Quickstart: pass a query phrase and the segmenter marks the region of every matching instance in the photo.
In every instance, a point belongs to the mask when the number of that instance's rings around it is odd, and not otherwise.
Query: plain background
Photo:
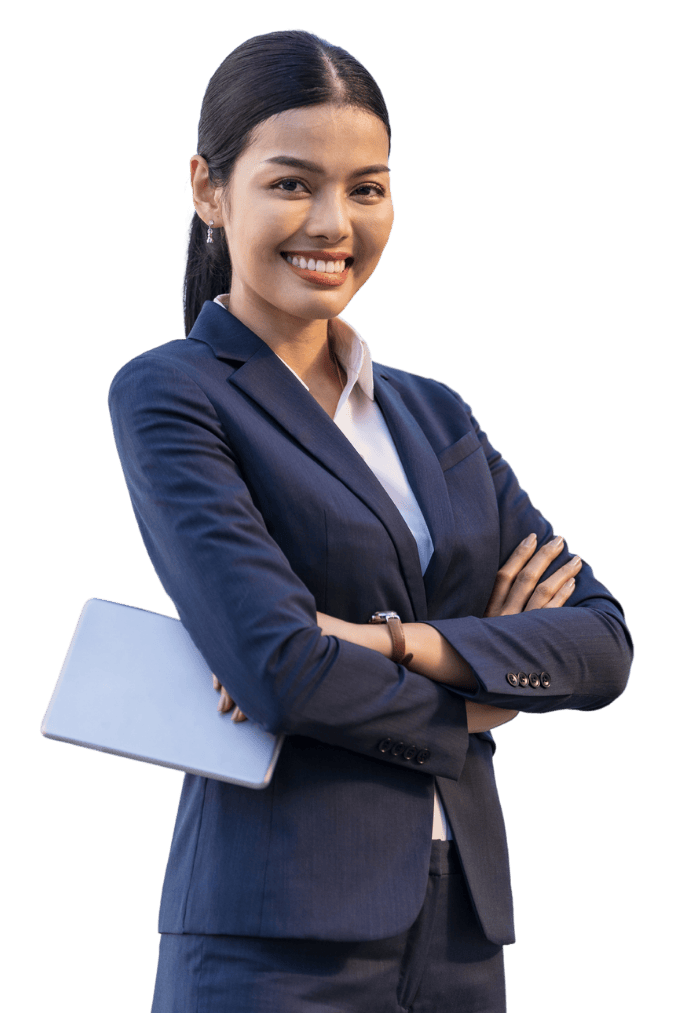
[[[187,228],[192,211],[188,172],[203,92],[216,66],[245,38],[273,30],[305,28],[349,50],[367,66],[383,90],[392,121],[393,234],[377,271],[343,314],[367,340],[376,360],[441,380],[461,392],[536,504],[624,604],[637,654],[629,687],[617,702],[600,712],[523,715],[497,733],[496,770],[509,833],[518,943],[506,950],[509,1010],[515,1013],[590,1013],[664,1008],[670,997],[670,925],[672,846],[670,772],[672,530],[670,436],[674,206],[672,8],[669,3],[590,0],[391,4],[165,4],[125,0],[106,6],[67,2],[18,6],[5,16],[2,232],[5,246],[3,312],[4,520],[3,839],[3,990],[13,999],[6,1008],[142,1013],[150,1009],[158,947],[157,912],[181,782],[179,773],[43,739],[39,728],[82,606],[92,596],[175,615],[141,544],[116,454],[107,411],[107,389],[117,369],[140,351],[183,336],[181,294]]]

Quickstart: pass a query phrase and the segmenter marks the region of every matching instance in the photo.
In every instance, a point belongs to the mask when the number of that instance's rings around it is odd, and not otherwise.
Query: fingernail
[[[571,561],[573,565],[577,565],[581,563],[581,559],[578,555],[574,557],[572,561]]]
[[[551,548],[556,548],[563,544],[563,538],[560,536],[556,536],[549,544]]]
[[[532,547],[536,542],[536,534],[532,533],[526,537],[521,544],[525,547]]]
[[[566,580],[564,587],[568,588],[572,588],[575,584],[575,580],[574,578],[570,578],[567,582]]]

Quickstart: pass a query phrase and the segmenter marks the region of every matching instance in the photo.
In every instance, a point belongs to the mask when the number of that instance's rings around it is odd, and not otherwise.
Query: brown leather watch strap
[[[412,653],[405,654],[405,637],[400,618],[396,613],[390,612],[380,612],[374,614],[369,621],[371,623],[386,623],[392,639],[393,649],[391,660],[395,663],[407,666],[412,659]]]
[[[392,660],[399,665],[405,655],[405,637],[400,619],[391,617],[386,620],[388,628],[392,638],[393,646]]]

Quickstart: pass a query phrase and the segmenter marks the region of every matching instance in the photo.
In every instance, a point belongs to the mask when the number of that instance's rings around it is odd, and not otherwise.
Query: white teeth
[[[285,258],[289,263],[303,270],[307,269],[324,273],[332,273],[341,274],[345,271],[346,263],[344,260],[338,261],[331,261],[315,260],[311,257],[308,262],[304,257],[287,254]]]

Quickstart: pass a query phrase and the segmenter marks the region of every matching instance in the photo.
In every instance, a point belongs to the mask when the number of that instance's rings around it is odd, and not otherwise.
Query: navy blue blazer
[[[480,687],[473,700],[526,711],[603,708],[625,688],[633,652],[621,608],[585,563],[567,607],[482,619],[499,565],[532,530],[542,544],[553,533],[457,394],[440,382],[374,363],[374,391],[433,539],[434,553],[423,575],[414,537],[387,493],[340,429],[267,345],[233,315],[207,301],[188,339],[169,342],[135,357],[116,374],[109,394],[115,438],[136,517],[153,564],[182,621],[208,664],[246,714],[269,731],[287,735],[270,787],[258,791],[188,774],[185,778],[162,896],[159,931],[365,941],[397,935],[413,923],[424,901],[431,844],[434,781],[446,808],[476,910],[487,938],[498,944],[514,941],[506,836],[491,763],[495,744],[490,734],[467,734],[464,695],[397,665],[380,653],[320,633],[315,610],[364,624],[375,610],[396,609],[404,622],[429,622],[470,662]],[[566,546],[554,567],[571,558]]]

